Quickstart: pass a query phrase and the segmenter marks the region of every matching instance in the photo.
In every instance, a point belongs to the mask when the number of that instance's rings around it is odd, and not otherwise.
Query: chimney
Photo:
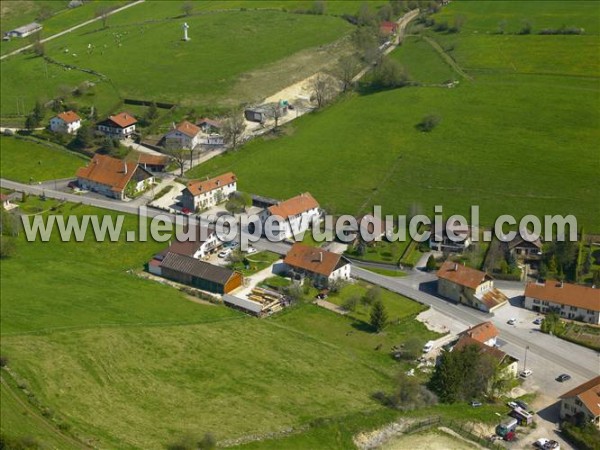
[[[321,252],[319,252],[319,262],[323,262],[323,253]]]
[[[217,180],[216,182],[216,186],[220,186],[220,180]]]
[[[124,160],[123,164],[124,168],[124,174],[127,174],[128,172],[127,164]]]
[[[458,263],[455,263],[454,265],[454,269],[452,270],[457,271],[458,271]]]

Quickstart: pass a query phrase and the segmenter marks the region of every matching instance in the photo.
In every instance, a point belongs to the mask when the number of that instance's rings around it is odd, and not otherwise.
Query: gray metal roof
[[[199,260],[192,257],[177,254],[169,252],[164,258],[160,264],[161,268],[166,268],[196,277],[224,285],[233,275],[234,271]]]

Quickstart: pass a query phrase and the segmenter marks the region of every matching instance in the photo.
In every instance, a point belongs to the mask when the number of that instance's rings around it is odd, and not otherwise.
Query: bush
[[[600,448],[600,432],[591,424],[586,424],[580,427],[569,423],[562,423],[562,431],[570,442],[577,448],[584,450],[594,450]]]
[[[425,132],[429,132],[433,130],[441,121],[441,117],[434,115],[429,115],[425,117],[424,117],[422,121],[415,126],[419,131]]]
[[[4,355],[0,355],[0,367],[2,368],[8,366],[9,360],[9,358],[8,357]]]

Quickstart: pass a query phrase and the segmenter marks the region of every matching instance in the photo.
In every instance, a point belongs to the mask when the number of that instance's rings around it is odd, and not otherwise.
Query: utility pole
[[[527,357],[528,349],[529,351],[529,346],[527,345],[525,350],[524,365],[524,372],[526,369]]]

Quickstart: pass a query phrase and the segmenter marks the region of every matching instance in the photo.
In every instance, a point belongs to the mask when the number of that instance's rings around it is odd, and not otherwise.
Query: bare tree
[[[184,176],[184,169],[185,163],[187,159],[187,149],[182,148],[180,144],[177,140],[166,140],[164,145],[165,153],[171,157],[176,163],[180,170],[180,176]]]
[[[342,84],[342,91],[345,92],[351,87],[353,79],[358,69],[358,64],[356,59],[354,56],[348,55],[340,60],[337,71],[336,75],[340,80]]]
[[[194,5],[192,1],[187,1],[183,3],[181,7],[182,11],[185,16],[189,16],[192,12],[194,8]]]
[[[335,87],[333,81],[331,77],[323,74],[318,74],[311,82],[310,87],[312,94],[317,104],[317,107],[320,108],[330,101],[333,97],[335,93]]]
[[[101,7],[96,10],[95,17],[97,18],[101,18],[103,28],[107,28],[108,24],[108,18],[111,11],[111,7]]]
[[[246,126],[244,119],[242,115],[236,112],[232,112],[230,116],[224,123],[222,129],[224,140],[232,146],[233,150],[236,150],[240,138],[245,130]]]
[[[283,115],[283,111],[279,104],[277,102],[270,105],[269,106],[269,112],[274,121],[274,129],[277,129],[279,125],[279,120]]]

